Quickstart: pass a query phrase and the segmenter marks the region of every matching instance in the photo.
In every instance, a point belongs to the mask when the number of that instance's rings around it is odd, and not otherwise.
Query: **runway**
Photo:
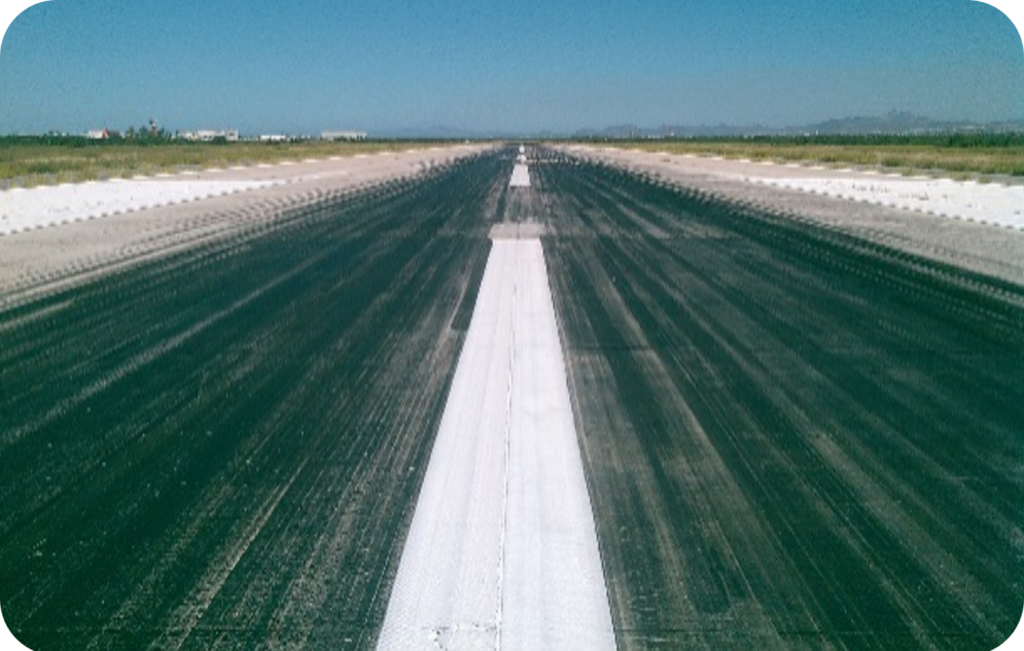
[[[541,243],[536,238],[495,240],[398,571],[378,649],[419,649],[433,643],[442,648],[556,649],[561,648],[614,649],[615,645],[590,502],[583,473]]]
[[[955,257],[860,227],[896,209],[857,204],[854,227],[843,227],[841,204],[830,204],[828,222],[707,191],[708,177],[693,176],[672,182],[556,150],[528,147],[529,185],[509,187],[517,153],[513,147],[474,153],[404,178],[341,191],[303,186],[304,199],[231,206],[234,215],[260,214],[250,225],[147,245],[146,255],[96,267],[61,249],[62,263],[21,279],[0,315],[0,598],[6,625],[32,649],[374,648],[386,641],[387,612],[405,593],[399,576],[424,498],[453,494],[429,478],[436,457],[470,482],[453,492],[470,517],[505,523],[506,546],[473,541],[459,519],[422,515],[466,554],[437,556],[444,578],[482,562],[503,564],[507,582],[481,586],[483,616],[451,618],[458,594],[429,599],[447,618],[406,629],[447,641],[437,622],[450,621],[503,648],[564,646],[539,623],[502,643],[499,631],[521,615],[495,606],[517,589],[537,591],[531,572],[568,571],[522,601],[543,619],[599,564],[613,641],[618,648],[993,648],[1020,620],[1024,573],[1024,290],[1011,273],[996,276],[952,263]],[[553,548],[549,512],[576,546],[591,525],[597,550],[565,552],[565,566],[516,566],[515,538],[540,548],[519,558],[541,558]],[[453,438],[445,423],[451,402],[480,407],[501,440]],[[1017,247],[1019,232],[915,214],[909,217]],[[548,464],[572,456],[575,442],[580,470],[571,484],[533,494]],[[477,316],[492,323],[490,344],[470,346]],[[188,204],[198,224],[221,223],[201,212],[213,199]],[[465,385],[458,378],[463,358],[477,356]],[[510,404],[539,405],[517,422]],[[475,466],[451,459],[480,454]],[[101,221],[52,228],[90,229]]]

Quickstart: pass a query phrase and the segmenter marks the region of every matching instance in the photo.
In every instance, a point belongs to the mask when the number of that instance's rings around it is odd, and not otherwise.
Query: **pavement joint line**
[[[499,550],[497,611],[495,617],[495,650],[500,651],[501,645],[501,638],[502,618],[504,603],[504,563],[508,526],[508,510],[511,430],[512,416],[512,407],[516,346],[514,325],[516,313],[517,280],[514,276],[513,280],[511,301],[512,325],[509,329],[509,336],[511,344],[509,348],[509,365],[506,392],[506,410],[504,438],[504,465],[503,480],[502,513]]]

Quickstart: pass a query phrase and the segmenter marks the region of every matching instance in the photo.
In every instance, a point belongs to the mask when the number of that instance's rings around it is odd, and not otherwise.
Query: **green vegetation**
[[[382,141],[332,142],[313,140],[282,142],[191,142],[171,139],[163,132],[153,134],[141,129],[131,137],[97,141],[81,136],[20,136],[0,137],[0,189],[103,179],[223,167],[404,150],[439,145],[446,141]],[[860,136],[772,136],[741,138],[683,138],[648,140],[585,140],[589,143],[650,151],[744,159],[889,169],[906,174],[931,173],[959,177],[986,175],[1024,176],[1024,133],[999,134],[958,134],[915,136],[872,135]]]
[[[1024,133],[1000,134],[958,134],[915,136],[880,135],[675,139],[603,142],[603,145],[657,152],[718,156],[728,158],[891,169],[903,173],[934,173],[960,177],[978,175],[1001,175],[1024,176]]]
[[[439,141],[383,141],[333,142],[314,140],[271,143],[246,141],[236,142],[190,142],[152,136],[98,140],[75,136],[0,137],[0,189],[117,178],[220,167],[250,165],[335,156],[348,156],[437,146]]]

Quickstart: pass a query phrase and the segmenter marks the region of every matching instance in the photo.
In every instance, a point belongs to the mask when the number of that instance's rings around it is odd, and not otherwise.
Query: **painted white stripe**
[[[521,163],[517,163],[514,167],[509,183],[510,187],[530,187],[530,178],[527,164]]]
[[[379,642],[379,649],[474,648],[541,649],[550,648],[614,649],[615,644],[593,520],[575,432],[564,367],[541,244],[536,240],[495,240],[402,557]]]

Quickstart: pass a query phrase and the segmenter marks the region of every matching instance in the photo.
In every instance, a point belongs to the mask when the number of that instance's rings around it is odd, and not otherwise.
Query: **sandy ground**
[[[410,177],[486,149],[487,145],[463,146],[255,166],[140,179],[14,190],[0,193],[0,306],[67,282],[84,279],[126,263],[269,224],[291,209],[391,180]]]
[[[822,224],[937,261],[1024,285],[1024,185],[982,184],[941,179],[894,177],[860,171],[774,164],[608,148],[573,146],[560,149],[569,154],[617,165],[665,183],[698,190],[714,196]]]

